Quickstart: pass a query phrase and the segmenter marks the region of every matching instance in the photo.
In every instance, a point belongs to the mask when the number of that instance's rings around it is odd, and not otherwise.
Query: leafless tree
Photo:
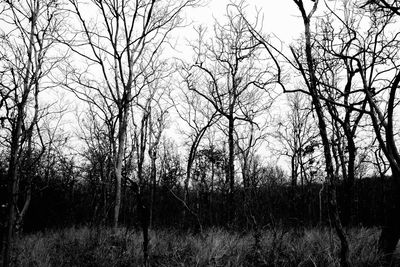
[[[195,4],[194,0],[174,1],[164,1],[142,0],[128,2],[124,1],[100,1],[96,0],[83,2],[72,0],[70,1],[72,12],[80,23],[80,27],[74,31],[74,36],[65,42],[75,54],[80,56],[81,60],[85,63],[83,68],[72,67],[67,69],[63,84],[71,89],[81,99],[95,104],[98,108],[106,110],[114,132],[113,145],[113,160],[116,183],[116,190],[114,216],[114,227],[118,227],[118,222],[121,202],[122,166],[125,152],[130,109],[135,99],[140,95],[142,88],[151,83],[156,74],[151,66],[160,49],[167,40],[169,33],[181,23],[180,13],[185,7]],[[84,9],[85,3],[94,10],[96,15],[91,17]],[[103,106],[96,105],[100,99]]]
[[[329,12],[325,18],[321,18],[318,24],[316,33],[313,38],[315,42],[314,49],[316,60],[316,71],[319,78],[319,98],[323,99],[326,110],[330,117],[330,125],[332,154],[334,159],[336,176],[341,176],[346,189],[346,204],[343,211],[343,218],[346,224],[351,223],[353,215],[355,178],[356,162],[358,156],[363,157],[363,154],[357,155],[356,137],[360,129],[359,125],[363,122],[367,102],[365,97],[357,89],[357,80],[356,75],[360,69],[355,68],[352,59],[343,55],[348,53],[352,48],[347,41],[350,40],[352,34],[347,27],[336,27],[332,19],[337,13],[333,12],[328,5]],[[346,22],[351,20],[351,13],[348,9],[346,2],[344,2],[343,18]],[[347,40],[345,36],[350,36]]]
[[[354,71],[354,75],[359,84],[358,89],[365,99],[366,107],[362,109],[368,115],[375,133],[376,139],[386,158],[389,163],[392,174],[392,199],[387,218],[379,240],[379,248],[386,256],[386,263],[390,264],[392,255],[400,237],[400,177],[400,155],[398,151],[396,134],[398,126],[395,116],[398,111],[398,98],[397,91],[400,81],[399,62],[399,32],[391,26],[398,18],[398,1],[357,1],[353,3],[347,3],[354,11],[350,19],[335,14],[337,19],[346,31],[347,35],[340,38],[346,49],[336,49],[336,57],[347,60]],[[365,24],[355,23],[359,20],[363,20]]]
[[[210,103],[194,92],[190,90],[190,80],[188,79],[190,72],[190,66],[182,65],[181,76],[184,80],[184,85],[179,87],[181,88],[177,94],[171,95],[171,100],[174,104],[175,109],[178,116],[185,124],[185,127],[180,127],[180,131],[186,138],[186,143],[189,149],[189,152],[187,158],[186,171],[186,175],[184,183],[184,195],[182,200],[185,206],[184,213],[184,218],[186,218],[188,213],[193,214],[193,210],[186,210],[191,208],[188,197],[189,195],[189,186],[191,182],[192,174],[192,169],[197,153],[199,147],[204,137],[211,127],[219,120],[219,113],[213,109]]]
[[[148,250],[149,240],[148,229],[152,226],[153,220],[154,203],[155,199],[157,178],[157,170],[156,161],[159,154],[159,147],[162,135],[167,126],[167,120],[169,109],[172,107],[167,103],[166,99],[169,94],[169,86],[167,76],[171,76],[170,72],[160,69],[154,78],[153,82],[148,84],[142,91],[131,111],[132,123],[134,127],[129,132],[132,138],[131,148],[132,146],[131,160],[127,164],[133,165],[133,170],[128,181],[137,188],[136,193],[137,203],[143,234],[143,243],[144,261],[146,265],[148,261]],[[144,171],[146,159],[150,160],[150,171],[148,179]],[[156,60],[151,65],[163,66],[163,64]],[[149,196],[146,192],[150,192]]]
[[[257,152],[266,139],[267,135],[267,129],[269,125],[264,112],[262,112],[266,110],[258,110],[260,114],[252,114],[247,116],[251,122],[249,123],[243,123],[236,126],[235,131],[235,140],[237,153],[240,161],[242,175],[242,179],[243,185],[245,190],[249,188],[251,184],[250,181],[250,167],[255,156]],[[257,123],[257,119],[261,119],[265,121]],[[264,116],[260,116],[256,119],[256,115],[260,115],[263,113]]]
[[[272,93],[269,89],[275,78],[272,74],[272,69],[262,69],[261,60],[266,66],[267,62],[261,50],[261,43],[251,35],[243,18],[236,13],[232,6],[227,6],[227,22],[223,25],[216,23],[214,27],[214,36],[210,41],[206,41],[204,36],[205,30],[200,28],[198,44],[193,46],[197,59],[195,63],[191,68],[188,78],[189,82],[189,89],[195,92],[208,101],[223,119],[222,123],[226,123],[225,127],[228,141],[228,166],[226,179],[229,184],[229,202],[233,204],[233,197],[235,181],[235,127],[239,121],[253,123],[248,115],[259,109],[263,110],[268,107],[271,101]],[[231,217],[234,210],[230,210]]]
[[[304,3],[302,0],[294,0],[301,14],[304,25],[305,42],[304,53],[305,53],[306,63],[302,63],[298,54],[292,46],[291,51],[300,71],[312,100],[318,120],[319,129],[324,151],[325,164],[328,184],[329,202],[329,209],[331,218],[341,243],[341,247],[340,256],[341,266],[350,266],[349,257],[349,250],[347,238],[344,232],[339,215],[336,197],[336,191],[337,177],[335,177],[334,172],[330,143],[327,130],[327,125],[324,114],[323,105],[318,92],[318,79],[317,72],[315,68],[315,60],[313,53],[313,49],[311,29],[311,20],[318,6],[318,0],[314,2],[310,11],[306,11]]]
[[[62,18],[59,10],[60,6],[58,1],[5,1],[1,3],[0,9],[3,10],[0,19],[2,25],[0,39],[0,119],[2,123],[2,132],[8,136],[8,148],[9,152],[8,163],[8,219],[6,233],[3,242],[3,266],[9,266],[16,221],[21,221],[29,206],[30,196],[26,197],[24,207],[20,211],[18,205],[20,189],[21,162],[24,154],[31,158],[33,146],[33,134],[37,130],[38,122],[42,114],[42,108],[39,101],[39,94],[47,87],[45,79],[54,66],[61,60],[51,52],[55,45],[55,36],[60,33]],[[29,185],[26,192],[30,192]]]
[[[325,163],[325,169],[327,177],[329,212],[334,226],[341,243],[340,258],[341,266],[350,266],[349,257],[349,250],[347,238],[343,229],[338,210],[336,192],[336,185],[339,178],[335,176],[334,169],[334,165],[327,123],[324,108],[324,103],[319,94],[319,78],[316,66],[318,58],[315,57],[314,48],[315,50],[311,28],[311,23],[318,6],[318,0],[314,1],[310,6],[302,0],[293,0],[299,10],[304,27],[304,43],[300,49],[296,49],[293,45],[290,49],[294,60],[292,60],[282,52],[265,39],[260,32],[255,30],[255,27],[248,23],[249,26],[252,30],[253,35],[262,42],[265,48],[275,59],[279,83],[285,91],[296,91],[305,93],[310,96],[317,119],[321,141],[322,141]],[[285,84],[282,65],[277,59],[277,54],[283,57],[299,74],[303,81],[305,89],[300,88],[288,89]]]
[[[318,156],[315,152],[320,142],[318,139],[318,130],[315,126],[311,107],[311,103],[306,96],[305,96],[299,92],[287,95],[289,109],[278,122],[278,128],[273,137],[277,140],[279,144],[276,150],[280,151],[279,153],[290,159],[291,173],[291,182],[292,186],[296,186],[299,182],[303,186],[308,179],[311,170],[310,166],[317,160]]]

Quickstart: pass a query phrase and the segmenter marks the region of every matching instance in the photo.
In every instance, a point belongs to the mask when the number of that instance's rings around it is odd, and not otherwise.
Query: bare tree
[[[264,110],[257,110],[259,114],[250,114],[246,117],[252,122],[240,124],[236,126],[235,131],[235,140],[237,152],[238,156],[239,156],[241,168],[243,185],[245,190],[249,188],[251,184],[250,181],[250,166],[251,166],[257,151],[264,142],[267,136],[268,121],[265,115],[261,116]],[[261,119],[265,121],[257,123],[257,119]]]
[[[339,27],[339,31],[335,32],[335,26],[331,16],[338,15],[330,10],[326,17],[320,20],[314,39],[316,43],[314,51],[316,59],[316,71],[319,78],[319,97],[323,99],[327,112],[330,116],[331,138],[332,154],[336,165],[335,172],[338,177],[341,174],[346,191],[345,197],[347,205],[344,206],[343,215],[343,220],[346,225],[351,223],[353,217],[355,176],[357,155],[356,136],[359,132],[359,127],[365,113],[365,109],[367,102],[365,98],[357,89],[357,82],[356,75],[360,69],[354,67],[352,59],[343,55],[349,52],[352,48],[347,41],[345,36],[350,36],[353,34],[345,27]],[[348,22],[352,19],[345,1],[344,4],[343,19]],[[361,158],[364,155],[360,153]]]
[[[8,168],[8,217],[7,228],[3,244],[3,266],[10,266],[10,256],[13,246],[13,239],[16,223],[21,221],[29,206],[31,189],[27,188],[28,195],[25,200],[25,204],[21,210],[18,209],[20,190],[19,184],[21,172],[20,168],[24,152],[27,157],[31,157],[33,142],[32,137],[37,128],[37,124],[41,116],[41,109],[39,101],[39,94],[46,87],[44,80],[56,63],[60,61],[60,57],[55,57],[51,51],[55,44],[55,35],[60,33],[62,17],[59,11],[59,3],[55,1],[6,1],[1,3],[2,14],[0,19],[2,26],[0,40],[1,49],[0,54],[0,115],[2,124],[9,139],[7,146],[9,147]]]
[[[324,151],[325,164],[328,184],[329,200],[329,209],[336,231],[341,243],[341,249],[340,254],[341,266],[350,266],[349,257],[349,251],[348,242],[341,223],[338,210],[336,196],[336,188],[337,178],[334,174],[333,164],[329,139],[327,131],[327,124],[324,117],[323,104],[318,93],[318,79],[315,67],[315,59],[312,52],[313,48],[310,26],[311,20],[318,6],[318,0],[315,1],[310,11],[306,11],[305,6],[302,0],[293,0],[299,9],[304,23],[305,45],[305,52],[306,64],[302,63],[298,54],[293,47],[291,50],[293,55],[312,99],[312,103],[315,109],[318,120],[319,129]]]
[[[137,203],[143,235],[143,242],[144,264],[148,263],[149,251],[148,253],[149,238],[148,229],[152,226],[153,220],[154,204],[156,191],[157,175],[156,162],[159,152],[159,146],[162,135],[167,126],[168,110],[172,107],[165,101],[169,94],[168,85],[166,77],[171,76],[169,72],[162,69],[165,64],[156,60],[151,63],[156,73],[153,80],[143,89],[134,106],[131,107],[131,120],[134,127],[129,132],[132,138],[131,148],[132,146],[131,160],[127,164],[132,165],[133,169],[132,174],[127,174],[127,178],[136,189],[136,195]],[[150,159],[149,176],[147,179],[144,171],[146,159]],[[161,68],[156,67],[154,66],[161,66]]]
[[[180,132],[187,138],[185,142],[188,146],[189,150],[187,158],[186,169],[186,176],[184,182],[184,191],[183,202],[185,207],[183,215],[185,222],[188,212],[193,215],[193,211],[187,209],[190,209],[189,196],[189,186],[191,182],[192,174],[192,168],[200,145],[207,131],[219,120],[219,113],[213,109],[210,103],[194,92],[190,90],[190,80],[188,79],[190,72],[190,67],[183,64],[181,75],[184,80],[184,86],[180,86],[180,90],[177,95],[171,95],[171,100],[174,104],[175,109],[179,118],[185,123],[185,127],[180,127]]]
[[[151,105],[153,94],[151,93],[149,98],[145,99],[145,104],[141,107],[142,111],[142,115],[139,122],[134,122],[134,140],[132,145],[133,149],[136,153],[136,161],[137,193],[136,191],[138,209],[139,213],[139,218],[142,229],[143,237],[143,249],[144,263],[146,266],[148,259],[148,250],[149,236],[148,232],[149,224],[149,209],[148,204],[145,200],[145,193],[146,187],[144,173],[143,169],[149,135],[148,136],[149,126],[149,121],[151,109]],[[134,114],[132,111],[132,115]]]
[[[378,143],[389,163],[392,174],[392,198],[388,214],[379,242],[380,251],[385,254],[386,264],[390,264],[392,255],[400,237],[400,204],[400,157],[397,147],[396,133],[398,126],[395,118],[398,102],[397,89],[400,82],[399,63],[399,33],[397,29],[393,29],[392,25],[398,17],[398,3],[394,1],[356,1],[354,2],[344,2],[343,6],[347,10],[353,10],[350,14],[346,11],[342,16],[330,9],[335,19],[335,23],[342,25],[337,33],[328,22],[325,28],[325,42],[323,47],[329,48],[330,53],[337,60],[341,60],[346,69],[347,77],[346,87],[343,91],[344,99],[354,98],[358,96],[358,100],[351,102],[342,102],[329,100],[334,106],[346,109],[346,117],[342,120],[337,119],[344,131],[349,145],[349,152],[353,151],[353,158],[355,153],[354,134],[358,123],[356,118],[352,123],[348,118],[351,112],[359,113],[358,118],[367,113]],[[331,114],[335,116],[336,112],[332,107]],[[358,23],[363,20],[364,24]]]
[[[389,163],[392,174],[392,198],[385,224],[380,237],[379,244],[380,250],[386,255],[386,263],[390,264],[391,258],[400,237],[400,177],[400,156],[397,146],[396,134],[398,127],[395,117],[397,111],[398,101],[397,90],[400,82],[399,61],[399,51],[398,47],[400,42],[398,30],[392,28],[392,23],[398,19],[398,3],[394,1],[370,1],[366,3],[357,2],[352,6],[356,11],[352,20],[339,19],[349,33],[346,44],[349,49],[344,51],[340,51],[339,56],[348,58],[356,70],[356,74],[360,84],[360,90],[366,99],[367,105],[365,112],[369,115],[378,143]],[[355,18],[364,19],[368,25],[368,30],[363,30],[362,26],[352,22]]]
[[[199,36],[198,45],[193,47],[197,58],[196,62],[191,68],[190,74],[187,79],[189,80],[189,89],[195,92],[208,101],[223,119],[227,125],[225,126],[228,142],[228,167],[226,175],[226,179],[229,184],[229,203],[233,203],[233,199],[235,180],[235,126],[238,121],[245,121],[249,123],[254,123],[248,116],[248,111],[244,109],[254,107],[253,113],[256,109],[264,109],[269,106],[270,102],[268,87],[274,82],[274,76],[268,68],[262,70],[260,63],[267,64],[263,57],[260,44],[251,34],[243,18],[236,14],[232,6],[227,6],[227,23],[223,25],[216,23],[214,27],[214,37],[208,42],[204,40],[204,29],[199,28]],[[230,218],[233,214],[232,206],[230,207]]]
[[[336,192],[336,185],[339,178],[335,176],[334,169],[334,164],[331,151],[331,147],[323,101],[320,97],[319,90],[320,83],[318,73],[316,67],[317,59],[313,51],[315,49],[311,29],[311,22],[318,6],[318,0],[314,1],[310,6],[305,4],[303,0],[293,0],[300,12],[304,27],[304,43],[300,50],[291,45],[290,49],[294,60],[290,60],[283,52],[279,50],[269,42],[249,23],[248,24],[254,36],[263,43],[265,48],[275,60],[279,80],[279,84],[283,87],[284,91],[296,91],[305,93],[311,97],[313,107],[316,113],[324,154],[326,176],[327,174],[329,213],[337,234],[341,243],[340,258],[341,266],[350,266],[349,257],[349,250],[347,238],[343,229],[338,210]],[[300,75],[304,83],[306,89],[297,88],[293,90],[288,90],[284,83],[282,65],[277,59],[276,55],[277,53],[285,59]]]
[[[279,143],[279,147],[275,148],[283,156],[288,157],[290,161],[291,171],[291,182],[292,186],[297,186],[299,181],[302,187],[311,175],[312,168],[309,167],[317,160],[318,156],[314,152],[320,142],[317,138],[318,130],[315,126],[313,119],[311,107],[311,103],[306,96],[305,96],[299,92],[287,95],[289,110],[278,123],[278,129],[273,135]]]
[[[114,135],[112,146],[114,170],[116,181],[116,190],[114,214],[114,229],[118,226],[119,215],[121,203],[122,166],[126,147],[126,138],[129,119],[130,108],[144,86],[151,82],[155,74],[151,65],[163,44],[167,41],[168,34],[181,23],[180,13],[183,8],[194,4],[195,0],[175,1],[164,1],[142,0],[128,2],[124,1],[100,1],[96,0],[83,2],[71,0],[72,11],[80,23],[80,28],[76,30],[73,39],[65,42],[76,55],[80,56],[85,63],[85,68],[77,68],[67,69],[64,85],[70,88],[80,98],[106,110],[112,123]],[[84,13],[83,4],[89,4],[97,13],[97,17],[91,17]],[[100,98],[103,107],[96,105]]]

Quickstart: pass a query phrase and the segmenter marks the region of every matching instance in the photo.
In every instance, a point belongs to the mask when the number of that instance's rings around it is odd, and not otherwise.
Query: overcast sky
[[[261,13],[264,17],[264,32],[269,33],[274,33],[284,41],[290,41],[293,37],[297,37],[302,30],[302,26],[297,7],[292,0],[252,0],[247,2],[246,12],[250,20],[254,19],[255,9],[261,9],[260,15]],[[187,10],[187,16],[189,20],[192,20],[194,25],[198,25],[203,24],[211,26],[214,20],[214,18],[219,20],[223,18],[226,13],[226,5],[231,2],[228,0],[208,0],[204,7],[191,8]]]

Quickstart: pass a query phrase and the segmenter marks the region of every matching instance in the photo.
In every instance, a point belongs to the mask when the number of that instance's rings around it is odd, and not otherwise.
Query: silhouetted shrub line
[[[294,187],[280,184],[269,184],[246,191],[239,186],[235,192],[234,203],[235,211],[233,220],[228,223],[227,204],[227,196],[221,191],[210,192],[192,189],[189,193],[189,205],[198,215],[203,227],[226,227],[234,230],[254,228],[254,219],[258,225],[265,226],[275,222],[285,226],[295,227],[325,225],[329,225],[328,213],[326,207],[326,196],[322,196],[322,218],[320,218],[319,194],[322,184],[312,184]],[[26,217],[24,226],[25,232],[32,232],[50,228],[62,228],[74,225],[109,225],[112,218],[112,212],[108,212],[105,217],[90,186],[84,183],[76,183],[73,188],[73,194],[70,193],[71,189],[54,181],[47,188],[33,195],[31,206]],[[347,226],[377,226],[381,225],[386,212],[385,208],[388,200],[385,193],[391,185],[387,179],[375,178],[358,179],[355,186],[355,204],[352,225]],[[197,219],[192,216],[183,217],[183,205],[165,186],[158,186],[155,198],[153,217],[153,226],[159,228],[196,228]],[[123,195],[124,199],[121,214],[121,223],[127,227],[137,227],[139,222],[134,193],[130,194],[126,188]],[[347,204],[344,200],[345,191],[343,186],[338,186],[339,211]],[[173,188],[174,194],[183,197],[183,188],[177,185]],[[108,210],[112,210],[113,203],[110,201]]]

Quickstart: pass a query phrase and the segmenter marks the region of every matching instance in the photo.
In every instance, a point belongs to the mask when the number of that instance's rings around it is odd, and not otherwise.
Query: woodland
[[[287,4],[295,8],[302,32],[288,44],[265,30],[263,10],[254,7],[251,1],[231,1],[209,27],[188,22],[186,14],[208,4],[201,0],[1,0],[0,5],[0,245],[2,266],[364,266],[400,266],[400,173],[399,130],[400,100],[397,96],[400,80],[400,0],[290,0]],[[177,41],[175,32],[184,29],[194,38]]]

